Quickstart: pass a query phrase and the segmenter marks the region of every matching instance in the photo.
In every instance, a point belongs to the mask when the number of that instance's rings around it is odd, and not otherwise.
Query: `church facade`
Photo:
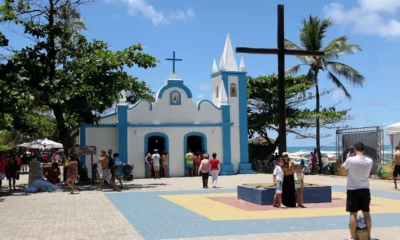
[[[120,158],[123,162],[134,165],[133,174],[135,178],[146,177],[146,171],[144,158],[146,153],[153,153],[155,148],[161,152],[166,151],[169,155],[169,161],[168,170],[169,176],[185,176],[187,172],[184,157],[188,150],[211,153],[216,152],[221,162],[221,174],[228,175],[239,173],[252,173],[251,166],[249,162],[248,149],[247,101],[246,88],[246,74],[243,58],[238,67],[229,35],[228,34],[219,66],[214,59],[211,77],[212,85],[212,100],[202,100],[194,103],[192,92],[174,72],[162,88],[157,92],[155,101],[142,100],[131,106],[126,103],[126,99],[124,96],[117,105],[116,112],[102,116],[99,125],[83,125],[80,130],[79,142],[80,146],[96,146],[98,154],[103,150],[111,149],[120,154]],[[82,158],[90,170],[90,155]],[[93,157],[96,161],[98,155]]]

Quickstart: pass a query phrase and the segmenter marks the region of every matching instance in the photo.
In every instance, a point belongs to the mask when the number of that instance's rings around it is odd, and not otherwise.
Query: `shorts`
[[[347,190],[346,209],[346,211],[351,213],[355,213],[361,210],[361,211],[366,212],[370,212],[370,203],[371,199],[370,190],[368,189],[359,189],[355,190]]]
[[[400,175],[400,165],[395,165],[395,167],[393,171],[393,177],[396,178]]]
[[[297,188],[295,190],[297,195],[298,194],[303,194],[303,190],[305,189],[301,188]]]
[[[192,162],[191,164],[187,164],[187,168],[189,169],[193,169],[194,166]]]
[[[159,171],[160,169],[160,165],[153,165],[154,172],[155,171]]]
[[[110,169],[102,169],[102,172],[100,177],[102,180],[109,181],[111,180],[112,176]]]
[[[0,180],[4,180],[6,177],[6,175],[2,173],[0,173]]]
[[[277,194],[282,193],[282,189],[283,181],[279,180],[276,181],[275,192]]]

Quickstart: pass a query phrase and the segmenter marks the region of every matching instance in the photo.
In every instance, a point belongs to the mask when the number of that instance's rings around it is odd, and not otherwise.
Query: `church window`
[[[235,83],[231,83],[230,86],[230,97],[237,97],[237,85]]]
[[[171,91],[170,100],[170,105],[181,105],[181,94],[177,91],[173,91],[172,93]]]
[[[215,92],[216,98],[219,98],[219,88],[220,87],[216,86],[216,94]]]

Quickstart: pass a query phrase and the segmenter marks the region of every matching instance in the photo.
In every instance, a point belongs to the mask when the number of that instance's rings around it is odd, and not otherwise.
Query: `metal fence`
[[[379,126],[372,127],[355,128],[341,129],[336,130],[336,156],[338,162],[343,162],[346,158],[351,146],[357,142],[362,142],[365,146],[365,155],[369,157],[373,160],[375,164],[383,163],[384,161],[383,131],[383,128]]]

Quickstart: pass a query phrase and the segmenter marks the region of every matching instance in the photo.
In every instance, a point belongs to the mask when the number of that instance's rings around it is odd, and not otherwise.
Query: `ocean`
[[[297,156],[307,155],[314,150],[314,147],[288,147],[287,150],[290,155]],[[331,156],[336,156],[336,146],[325,146],[321,148],[321,152],[322,154],[326,154],[328,157]],[[386,161],[385,162],[391,161],[392,157],[392,150],[390,145],[385,145],[384,148],[384,157]]]

